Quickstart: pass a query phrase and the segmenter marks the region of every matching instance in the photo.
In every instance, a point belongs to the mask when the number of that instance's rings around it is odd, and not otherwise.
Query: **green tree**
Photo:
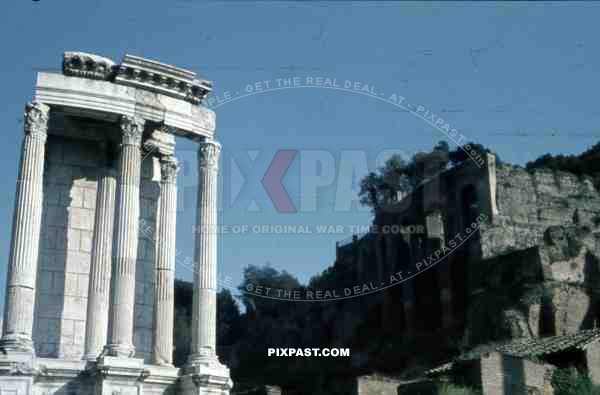
[[[175,298],[174,331],[174,354],[173,359],[175,366],[184,366],[190,353],[191,335],[192,304],[193,298],[193,287],[192,283],[180,280],[176,280],[174,294]]]
[[[387,210],[397,202],[401,194],[410,192],[427,178],[446,168],[449,162],[448,157],[449,148],[445,141],[441,141],[428,153],[422,153],[415,155],[408,162],[399,155],[392,155],[381,167],[370,173],[361,180],[359,194],[360,202],[375,211],[379,209]]]
[[[411,192],[423,182],[428,179],[451,167],[455,167],[460,165],[470,158],[469,154],[462,148],[468,145],[470,150],[474,150],[478,156],[493,152],[480,144],[470,142],[451,151],[447,142],[442,140],[435,145],[430,152],[417,153],[408,161],[397,155],[391,156],[381,167],[370,173],[361,180],[359,195],[361,204],[369,207],[375,212],[378,208],[387,211],[392,208],[402,194]],[[496,163],[500,164],[500,160],[496,156]]]
[[[557,155],[545,154],[526,164],[526,168],[529,170],[544,168],[556,171],[566,171],[581,176],[586,175],[593,179],[596,188],[600,188],[600,143],[598,143],[579,155]]]
[[[241,293],[240,298],[245,307],[247,312],[263,315],[278,315],[285,304],[275,298],[285,298],[285,291],[292,292],[302,290],[302,286],[296,278],[286,271],[278,271],[268,264],[263,266],[250,265],[244,269],[243,280],[238,287]],[[260,295],[257,289],[257,287],[261,287]]]
[[[233,296],[229,290],[225,288],[217,294],[217,340],[218,338],[217,351],[218,355],[228,364],[232,357],[233,347],[242,334],[241,321],[241,314],[237,304]]]
[[[451,166],[457,166],[461,164],[467,160],[471,158],[468,153],[466,148],[464,150],[463,147],[470,147],[468,151],[476,151],[474,157],[480,156],[483,158],[485,153],[494,153],[490,149],[480,144],[472,142],[468,142],[461,147],[457,147],[457,148],[449,152],[449,158]],[[496,165],[502,164],[500,158],[496,154]]]
[[[174,344],[174,354],[173,358],[175,366],[181,366],[185,364],[190,353],[191,337],[191,330],[193,299],[193,284],[182,280],[176,280],[175,285]],[[233,296],[228,289],[223,289],[217,295],[217,342],[218,354],[227,361],[229,359],[231,347],[241,335],[241,314]]]

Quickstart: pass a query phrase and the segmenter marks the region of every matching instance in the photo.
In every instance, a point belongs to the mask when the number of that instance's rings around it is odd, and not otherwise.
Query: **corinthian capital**
[[[24,130],[25,134],[33,136],[33,137],[45,139],[47,131],[50,107],[40,102],[31,102],[26,105],[25,114]]]
[[[174,184],[176,181],[176,177],[180,167],[177,159],[173,156],[164,156],[160,158],[161,174],[161,179],[163,183],[167,183]]]
[[[137,117],[122,116],[121,119],[120,126],[122,134],[122,144],[127,145],[132,145],[141,146],[141,141],[142,135],[144,128],[145,120],[141,118]]]
[[[216,169],[218,165],[218,161],[221,150],[221,145],[217,142],[213,140],[206,140],[201,142],[199,147],[198,156],[199,164],[201,168],[205,168]]]

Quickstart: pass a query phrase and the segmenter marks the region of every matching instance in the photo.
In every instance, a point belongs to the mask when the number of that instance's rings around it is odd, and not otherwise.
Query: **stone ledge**
[[[190,102],[198,105],[212,90],[212,85],[209,81],[197,79],[194,72],[156,61],[126,54],[119,65],[109,59],[93,54],[75,51],[70,51],[63,54],[62,70],[64,75],[88,79],[108,81],[166,95]]]
[[[183,374],[180,378],[180,393],[187,395],[199,395],[204,394],[207,389],[214,391],[219,391],[223,394],[228,394],[233,386],[229,370],[226,366],[221,364],[216,357],[208,357],[197,361],[183,369]]]
[[[196,74],[190,71],[155,61],[130,55],[125,55],[120,65],[116,67],[115,83],[127,85],[163,94],[198,104],[211,92],[212,86],[210,82],[202,80],[195,79]]]
[[[37,78],[35,100],[61,109],[70,114],[89,117],[111,122],[118,120],[119,116],[140,117],[148,121],[156,122],[170,128],[174,135],[199,140],[206,138],[212,138],[215,130],[215,113],[210,110],[183,100],[157,93],[146,91],[135,87],[116,84],[106,81],[70,77],[55,73],[39,72]]]

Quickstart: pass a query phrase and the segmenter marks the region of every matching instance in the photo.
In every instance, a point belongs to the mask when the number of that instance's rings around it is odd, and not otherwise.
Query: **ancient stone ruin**
[[[0,395],[61,394],[228,394],[232,386],[228,369],[220,363],[216,354],[216,233],[198,233],[195,248],[193,316],[191,354],[185,367],[172,366],[175,262],[176,178],[179,166],[175,157],[175,135],[197,141],[199,174],[197,225],[200,229],[217,225],[217,186],[220,145],[214,139],[216,114],[198,105],[211,92],[211,84],[187,70],[127,54],[119,65],[106,58],[79,52],[66,52],[63,59],[62,73],[39,72],[33,101],[26,106],[23,143],[17,186],[2,334],[0,341]]]
[[[363,316],[375,317],[381,329],[377,334],[387,333],[417,348],[405,354],[395,368],[399,374],[414,367],[429,364],[430,369],[415,375],[415,381],[400,386],[397,393],[411,393],[410,386],[423,386],[432,378],[455,379],[459,377],[489,394],[552,393],[551,376],[554,369],[575,366],[585,371],[594,384],[600,384],[600,286],[600,198],[591,178],[563,172],[540,169],[530,171],[510,164],[496,165],[495,155],[487,154],[483,165],[468,160],[459,166],[435,175],[395,204],[397,209],[378,212],[373,223],[378,230],[339,244],[332,275],[345,287],[361,284],[388,282],[390,276],[402,271],[405,278],[416,273],[412,278],[372,295],[331,305],[326,325],[332,325],[337,345],[344,346],[354,341]],[[361,369],[369,359],[367,352],[355,347],[353,351],[354,364]],[[455,355],[434,356],[432,350],[445,348],[457,351]],[[383,232],[384,227],[395,225],[414,232]]]

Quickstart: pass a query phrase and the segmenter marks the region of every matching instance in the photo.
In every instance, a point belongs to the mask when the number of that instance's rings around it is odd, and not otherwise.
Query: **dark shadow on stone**
[[[590,307],[586,313],[580,329],[591,329],[599,326],[600,322],[600,318],[599,314],[600,310],[600,300],[599,295],[600,287],[597,285],[600,284],[600,260],[589,251],[585,253],[584,274],[584,284],[587,292],[590,297]]]
[[[523,359],[502,355],[501,367],[503,376],[503,391],[504,395],[527,394],[527,390],[525,380],[524,363]]]

